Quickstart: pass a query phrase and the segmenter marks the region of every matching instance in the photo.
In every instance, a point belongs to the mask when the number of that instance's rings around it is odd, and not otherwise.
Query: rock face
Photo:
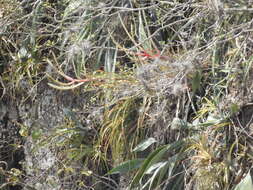
[[[56,94],[50,89],[44,88],[40,94],[34,100],[29,102],[25,102],[19,106],[20,116],[22,118],[23,124],[27,129],[31,135],[25,138],[24,149],[25,158],[24,167],[26,174],[28,177],[26,180],[27,185],[39,190],[41,189],[48,190],[50,189],[55,190],[60,189],[60,185],[58,177],[54,174],[57,170],[56,159],[57,161],[56,154],[54,148],[48,148],[52,145],[47,145],[39,146],[36,138],[36,134],[40,136],[48,136],[54,127],[61,124],[64,118],[64,117],[61,111],[62,105],[57,103],[56,98]]]
[[[44,89],[42,86],[39,94],[33,102],[29,104],[25,104],[19,108],[23,110],[21,116],[30,115],[30,117],[28,117],[24,120],[24,124],[30,129],[31,136],[29,136],[24,144],[25,162],[25,170],[28,177],[26,181],[29,186],[31,186],[38,190],[57,190],[62,188],[66,189],[63,183],[59,178],[58,172],[60,161],[57,157],[57,150],[56,145],[51,142],[43,142],[44,145],[38,144],[42,142],[37,141],[37,134],[41,138],[42,136],[49,137],[54,130],[61,125],[62,125],[66,116],[63,111],[65,109],[71,109],[76,108],[81,105],[74,102],[76,99],[72,93],[64,93],[58,92],[44,85]]]
[[[22,144],[22,139],[20,135],[19,134],[19,127],[17,123],[19,122],[18,110],[17,106],[14,102],[9,99],[4,99],[4,100],[0,102],[0,169],[2,168],[4,170],[8,171],[13,168],[18,169],[22,169],[22,167],[20,163],[24,158],[24,152],[22,147],[20,146],[14,146]],[[1,171],[0,173],[0,184],[4,183],[6,179],[2,178]],[[18,190],[22,188],[19,186],[13,186],[12,189],[14,190]]]
[[[21,96],[15,99],[4,99],[0,104],[0,158],[1,164],[0,166],[7,170],[13,168],[22,169],[26,177],[25,178],[25,184],[23,189],[28,190],[32,188],[39,190],[58,190],[62,188],[67,189],[73,189],[68,187],[63,181],[59,179],[58,167],[61,162],[58,156],[57,145],[50,141],[44,141],[45,137],[49,137],[55,129],[63,124],[66,116],[63,110],[66,109],[77,109],[82,107],[84,102],[84,97],[79,95],[77,96],[71,92],[60,92],[52,89],[45,84],[41,84],[38,89],[34,98]],[[12,144],[21,145],[18,147],[11,147]],[[72,164],[76,164],[76,168],[81,166],[76,163]],[[20,189],[22,188],[17,186],[16,189]]]

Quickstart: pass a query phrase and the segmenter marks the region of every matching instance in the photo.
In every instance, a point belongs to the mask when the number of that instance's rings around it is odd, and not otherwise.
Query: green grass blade
[[[148,147],[156,142],[157,142],[154,138],[150,137],[152,138],[149,138],[143,141],[139,144],[133,149],[133,152],[137,152],[146,150]]]
[[[107,174],[122,173],[120,174],[125,173],[126,173],[131,171],[140,167],[143,161],[143,159],[132,159],[134,160],[130,160],[123,163],[110,170]]]

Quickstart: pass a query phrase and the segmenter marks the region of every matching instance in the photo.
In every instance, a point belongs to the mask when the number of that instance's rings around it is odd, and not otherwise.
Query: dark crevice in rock
[[[2,101],[0,104],[0,156],[0,160],[2,163],[6,163],[6,167],[4,169],[6,173],[12,169],[17,169],[21,171],[22,171],[22,167],[21,163],[24,159],[24,151],[22,147],[23,143],[23,140],[19,133],[19,128],[18,124],[20,121],[17,108],[14,102],[13,102],[9,99],[5,99],[4,104]],[[6,189],[16,190],[20,190],[23,188],[19,185],[15,185],[13,186],[7,186]],[[0,181],[3,184],[7,182],[6,179],[1,179],[4,181]]]

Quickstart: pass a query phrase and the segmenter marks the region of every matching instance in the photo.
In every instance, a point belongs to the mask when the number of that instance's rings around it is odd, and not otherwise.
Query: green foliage
[[[170,145],[165,145],[157,148],[156,150],[149,154],[149,155],[143,162],[143,163],[133,179],[131,185],[131,189],[138,185],[140,189],[144,189],[149,186],[149,189],[153,189],[159,186],[160,186],[164,179],[173,177],[174,174],[175,176],[175,171],[177,167],[184,158],[184,154],[179,151],[185,148],[185,143],[187,143],[183,140],[174,143]],[[169,157],[164,155],[171,153],[174,152],[179,152],[174,155]],[[149,176],[149,179],[145,181],[145,176]],[[170,185],[171,188],[174,188],[173,185]],[[178,184],[174,184],[175,186]]]
[[[193,76],[192,83],[192,89],[195,94],[196,91],[196,89],[197,91],[200,87],[202,75],[200,71],[197,71],[195,75]]]
[[[130,160],[122,163],[109,171],[108,174],[112,174],[117,173],[123,174],[129,172],[131,172],[133,170],[138,169],[141,165],[143,161],[143,159],[133,159],[135,160]]]
[[[19,104],[32,104],[37,98],[41,98],[45,89],[57,94],[59,90],[74,93],[66,95],[77,99],[76,105],[66,106],[64,102],[57,102],[64,107],[55,115],[63,115],[62,122],[50,129],[50,135],[45,135],[45,129],[30,127],[24,123],[25,118],[18,118],[19,134],[24,138],[31,138],[36,145],[36,149],[45,146],[57,148],[59,158],[57,176],[78,176],[89,185],[82,187],[99,189],[103,186],[96,186],[97,181],[103,182],[107,179],[106,185],[113,184],[116,188],[118,184],[112,180],[110,175],[118,173],[122,176],[129,174],[129,189],[191,189],[202,190],[219,189],[223,190],[252,188],[252,181],[249,173],[243,178],[252,164],[252,89],[252,59],[252,5],[243,1],[186,1],[176,0],[172,2],[164,1],[124,1],[112,0],[104,2],[96,0],[30,1],[2,0],[0,4],[0,52],[0,84],[1,100],[15,101]],[[22,181],[21,173],[15,168],[4,171],[0,167],[1,173],[0,182],[4,181],[7,174],[12,184]],[[4,152],[0,144],[0,157]],[[73,163],[81,165],[77,170]],[[78,107],[78,111],[71,108]]]
[[[135,124],[137,120],[136,115],[137,117],[137,110],[139,106],[138,97],[131,97],[121,100],[115,104],[112,108],[105,111],[104,120],[104,124],[100,130],[99,142],[101,147],[102,147],[106,153],[110,147],[112,156],[116,160],[121,157],[122,152],[128,152],[129,146],[131,142],[135,142],[137,137],[138,139],[137,132],[138,128],[136,128]]]
[[[154,138],[150,137],[151,138],[146,139],[133,149],[133,152],[144,151],[145,150],[151,145],[156,142],[157,142]]]

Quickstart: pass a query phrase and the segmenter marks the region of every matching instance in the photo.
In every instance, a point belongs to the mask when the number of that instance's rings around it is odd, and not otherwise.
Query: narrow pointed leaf
[[[151,145],[156,142],[157,142],[154,138],[150,137],[152,138],[149,138],[145,140],[138,145],[134,148],[133,152],[137,152],[142,151],[146,149]]]
[[[110,174],[119,173],[123,174],[121,173],[126,173],[138,168],[139,168],[143,161],[143,159],[133,159],[135,160],[130,160],[123,163],[112,169],[107,173]]]
[[[56,89],[61,90],[70,90],[80,86],[85,83],[83,82],[81,82],[74,85],[68,86],[58,86],[51,83],[48,83],[49,86]]]

